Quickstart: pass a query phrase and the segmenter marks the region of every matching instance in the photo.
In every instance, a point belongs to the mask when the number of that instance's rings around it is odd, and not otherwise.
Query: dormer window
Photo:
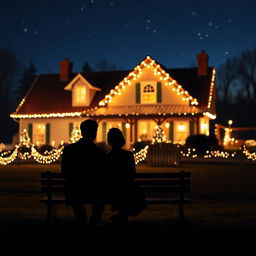
[[[156,103],[156,83],[154,82],[149,82],[151,83],[146,82],[144,83],[142,83],[141,90],[141,103],[147,104]]]
[[[63,89],[73,92],[72,93],[72,106],[76,107],[83,106],[89,106],[96,92],[101,90],[101,89],[91,85],[80,73]]]
[[[86,86],[80,84],[76,84],[73,89],[73,106],[84,106],[88,105],[87,102],[87,90]]]

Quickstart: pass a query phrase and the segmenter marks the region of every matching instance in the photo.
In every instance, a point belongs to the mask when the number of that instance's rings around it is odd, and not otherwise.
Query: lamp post
[[[229,148],[231,145],[232,138],[231,133],[232,132],[231,125],[233,124],[233,120],[229,120],[228,122],[229,128],[228,127],[229,131]]]

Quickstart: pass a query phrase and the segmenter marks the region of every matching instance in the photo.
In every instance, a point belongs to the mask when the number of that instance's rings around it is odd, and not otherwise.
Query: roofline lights
[[[134,70],[129,73],[119,84],[115,86],[115,88],[110,90],[110,92],[106,95],[105,95],[104,99],[99,102],[99,106],[104,106],[112,102],[112,98],[116,95],[121,95],[122,90],[124,90],[127,86],[131,85],[131,80],[135,80],[140,77],[141,77],[142,71],[143,68],[147,68],[154,67],[154,75],[159,77],[160,80],[163,81],[166,86],[170,86],[169,85],[173,86],[173,91],[174,91],[179,95],[181,96],[183,101],[191,101],[191,105],[198,105],[198,102],[196,98],[194,98],[190,95],[189,95],[188,91],[184,90],[182,86],[178,84],[176,80],[174,80],[165,70],[164,71],[158,63],[149,56],[147,56],[141,63],[134,68]]]

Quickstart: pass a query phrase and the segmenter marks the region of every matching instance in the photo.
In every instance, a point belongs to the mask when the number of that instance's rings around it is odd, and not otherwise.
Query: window
[[[73,92],[73,106],[83,106],[87,105],[86,88],[86,87],[82,85],[76,85],[75,87],[74,85]]]
[[[41,145],[46,144],[46,128],[45,124],[35,124],[33,127],[33,143],[34,141],[36,145]]]
[[[189,122],[187,121],[175,121],[174,130],[174,143],[185,144],[185,141],[186,139],[189,135]]]
[[[141,99],[141,103],[145,103],[147,104],[152,103],[156,103],[156,85],[153,81],[153,83],[142,83]]]

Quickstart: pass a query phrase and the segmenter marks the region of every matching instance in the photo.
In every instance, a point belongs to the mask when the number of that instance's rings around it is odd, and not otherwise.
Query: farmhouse
[[[168,141],[183,144],[189,134],[209,134],[209,125],[211,120],[216,118],[215,103],[216,96],[215,81],[215,69],[208,66],[208,55],[203,51],[197,55],[197,67],[170,69],[164,67],[152,58],[148,56],[131,71],[117,71],[76,73],[72,73],[72,64],[67,58],[60,62],[60,74],[42,74],[37,76],[29,91],[20,103],[15,112],[10,116],[19,122],[19,130],[20,134],[26,129],[32,141],[36,145],[50,144],[56,146],[69,140],[73,129],[79,126],[80,122],[88,118],[93,118],[100,124],[96,142],[106,141],[107,131],[112,127],[119,127],[123,132],[126,138],[126,147],[130,148],[135,141],[151,140],[156,126],[162,126]]]

